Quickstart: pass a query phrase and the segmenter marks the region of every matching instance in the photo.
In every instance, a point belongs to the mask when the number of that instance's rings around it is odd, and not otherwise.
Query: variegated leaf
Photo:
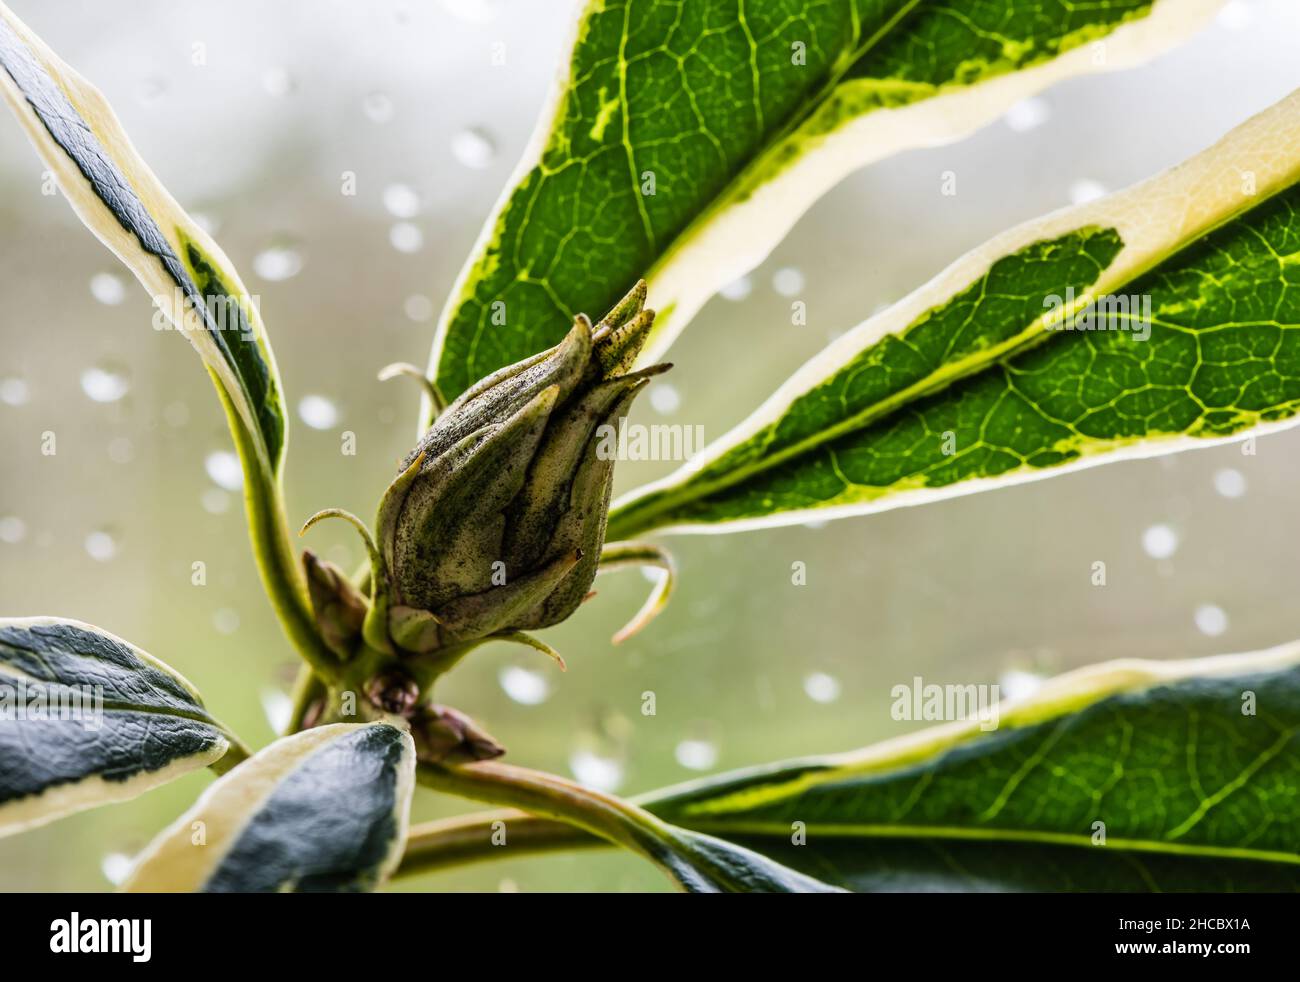
[[[400,858],[414,781],[415,751],[409,732],[387,723],[339,724],[322,726],[280,739],[215,782],[196,803],[145,850],[123,889],[136,892],[348,892],[375,889],[393,869]]]
[[[226,754],[230,741],[208,713],[196,691],[184,678],[136,647],[100,629],[73,620],[39,617],[22,619],[0,619],[0,835],[15,833],[103,803],[124,801],[193,770],[216,763]]]

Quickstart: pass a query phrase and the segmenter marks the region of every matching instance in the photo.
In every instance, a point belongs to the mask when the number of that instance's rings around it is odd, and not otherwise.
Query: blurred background
[[[920,674],[927,683],[1001,682],[1004,694],[1032,688],[1040,677],[1115,656],[1172,658],[1260,648],[1299,638],[1300,512],[1295,502],[1300,429],[1258,440],[1253,457],[1235,445],[1094,469],[1066,477],[825,526],[672,539],[682,582],[666,615],[617,650],[607,639],[639,605],[650,584],[636,571],[600,578],[600,599],[545,637],[568,657],[567,675],[539,656],[501,645],[479,651],[446,680],[439,698],[478,717],[518,761],[626,794],[783,757],[851,749],[916,726],[890,720],[890,687]],[[570,4],[527,0],[215,2],[160,0],[8,0],[19,16],[109,97],[139,150],[177,199],[211,229],[262,304],[293,416],[286,487],[291,522],[331,505],[369,515],[415,435],[415,386],[374,381],[377,368],[397,360],[425,363],[443,299],[526,143],[571,30]],[[41,195],[42,166],[7,112],[0,136],[0,614],[75,616],[126,637],[181,670],[246,741],[262,746],[284,716],[295,660],[261,591],[248,546],[235,457],[212,388],[193,351],[178,336],[153,331],[148,296],[79,224],[63,199]],[[672,352],[677,368],[638,402],[637,421],[702,424],[712,440],[754,408],[799,362],[991,235],[1032,216],[1124,186],[1184,158],[1300,85],[1300,5],[1291,0],[1233,0],[1205,33],[1144,68],[1060,84],[960,144],[907,153],[856,174],[816,204],[765,264],[708,304]],[[146,795],[0,842],[0,890],[108,890],[138,850],[211,781],[200,773]],[[481,865],[395,884],[391,890],[661,890],[660,875],[632,856],[589,853]],[[363,558],[354,534],[326,522],[312,544],[349,569]],[[417,820],[473,807],[417,791]],[[662,475],[672,464],[621,464],[622,489]],[[789,325],[790,297],[807,301],[808,325]],[[1108,586],[1090,586],[1090,565],[1106,561]],[[959,174],[958,196],[939,194],[945,170]],[[57,433],[58,455],[40,456],[44,430]],[[807,586],[791,585],[792,562],[807,563]],[[356,196],[340,194],[342,172],[357,174]],[[645,691],[656,693],[657,715],[639,713]],[[193,563],[206,564],[206,586],[191,585]],[[355,433],[356,456],[340,453],[343,433]]]

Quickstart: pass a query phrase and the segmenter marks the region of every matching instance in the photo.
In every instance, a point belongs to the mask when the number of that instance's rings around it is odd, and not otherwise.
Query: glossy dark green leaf
[[[845,755],[810,759],[709,779],[640,800],[642,806],[669,821],[738,842],[828,882],[855,890],[1300,890],[1300,645],[1269,652],[1184,662],[1116,662],[1049,681],[1036,695],[1005,707],[987,730],[979,719],[949,724]]]
[[[449,398],[481,377],[558,342],[577,312],[603,312],[642,276],[650,282],[651,306],[660,312],[644,363],[653,361],[715,290],[757,265],[813,201],[853,169],[907,148],[956,138],[993,119],[1018,100],[1070,75],[1130,65],[1179,41],[1206,20],[1219,0],[1109,0],[1100,4],[1058,0],[859,0],[667,3],[650,0],[592,0],[581,12],[573,51],[518,174],[473,253],[441,321],[430,369]]]
[[[0,619],[0,835],[16,832],[101,804],[127,800],[151,788],[220,760],[230,745],[220,726],[210,717],[196,691],[181,676],[128,643],[100,629],[74,621],[50,618]]]

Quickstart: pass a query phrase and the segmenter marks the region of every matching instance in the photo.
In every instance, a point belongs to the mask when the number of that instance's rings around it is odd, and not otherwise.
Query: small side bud
[[[407,717],[415,708],[420,693],[417,683],[404,673],[397,671],[389,671],[376,676],[368,681],[365,690],[366,695],[370,702],[386,712]]]
[[[369,603],[338,566],[318,557],[311,550],[304,550],[302,557],[313,613],[322,638],[327,646],[342,658],[350,658],[361,634]]]
[[[435,704],[424,707],[411,719],[412,731],[419,759],[426,762],[449,765],[469,763],[496,758],[505,753],[505,748],[469,717],[456,709]]]

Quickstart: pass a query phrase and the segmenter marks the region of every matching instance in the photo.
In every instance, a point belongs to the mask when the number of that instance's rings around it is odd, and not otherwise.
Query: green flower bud
[[[603,426],[616,428],[649,378],[669,366],[629,372],[653,324],[653,312],[644,310],[645,286],[641,283],[596,327],[582,314],[559,345],[485,378],[449,405],[404,461],[403,468],[380,502],[377,532],[387,610],[388,637],[399,650],[421,652],[557,623],[569,617],[589,594],[603,545],[614,463],[611,455],[601,453]]]

